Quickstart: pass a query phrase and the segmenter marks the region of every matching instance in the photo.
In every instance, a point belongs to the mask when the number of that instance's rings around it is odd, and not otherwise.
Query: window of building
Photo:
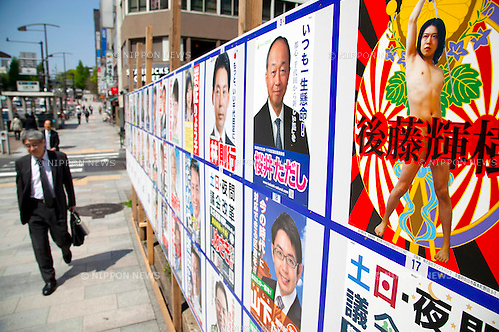
[[[147,7],[147,1],[145,0],[129,0],[128,3],[128,7],[129,13],[142,11],[146,11]]]
[[[216,41],[211,40],[207,40],[191,39],[191,59],[195,59],[211,51],[216,48]]]
[[[191,0],[191,10],[194,11],[198,11],[202,12],[203,10],[203,0]]]
[[[280,15],[285,12],[285,7],[286,5],[284,1],[280,0],[275,0],[274,13],[274,17],[276,17]]]
[[[221,0],[221,14],[224,15],[232,15],[232,0]]]
[[[271,0],[263,0],[263,6],[262,15],[262,19],[265,21],[267,21],[271,19]]]
[[[211,13],[216,13],[217,11],[217,0],[205,0],[205,11]]]
[[[153,10],[168,9],[168,0],[150,0],[150,8],[151,12]]]
[[[181,9],[183,10],[187,10],[187,0],[181,0]]]

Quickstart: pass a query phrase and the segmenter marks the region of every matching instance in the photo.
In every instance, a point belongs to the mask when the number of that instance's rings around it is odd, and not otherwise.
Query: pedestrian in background
[[[76,113],[78,120],[78,124],[81,124],[81,118],[82,112],[80,106],[77,106]]]
[[[28,113],[28,114],[24,122],[24,128],[26,131],[29,130],[38,130],[38,126],[36,122],[35,116],[31,113]]]
[[[89,119],[90,112],[89,112],[88,108],[84,108],[84,114],[86,119],[86,123],[88,123]]]
[[[17,114],[16,114],[10,125],[10,130],[14,132],[15,134],[15,138],[16,140],[20,140],[20,134],[23,128],[22,122]]]
[[[67,210],[74,211],[76,203],[73,183],[68,160],[66,154],[56,151],[47,151],[44,136],[40,131],[28,130],[23,133],[22,140],[27,149],[29,154],[16,160],[16,178],[18,202],[22,224],[28,224],[33,249],[45,285],[41,293],[46,296],[51,294],[57,289],[57,284],[48,235],[49,230],[53,240],[62,251],[63,260],[68,264],[71,262],[72,256],[70,249],[72,238],[68,232],[67,219]]]
[[[52,128],[52,121],[47,119],[44,123],[44,130],[42,130],[42,134],[43,133],[45,137],[46,147],[47,150],[55,151],[59,151],[59,142],[60,144],[58,133],[54,130]]]

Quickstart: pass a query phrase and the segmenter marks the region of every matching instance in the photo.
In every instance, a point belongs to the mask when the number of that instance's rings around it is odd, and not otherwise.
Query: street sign
[[[36,53],[30,52],[20,52],[19,67],[19,74],[22,75],[36,75],[37,73],[37,68],[36,70],[37,64]]]
[[[20,92],[39,92],[40,90],[39,82],[37,81],[17,81],[17,90]]]

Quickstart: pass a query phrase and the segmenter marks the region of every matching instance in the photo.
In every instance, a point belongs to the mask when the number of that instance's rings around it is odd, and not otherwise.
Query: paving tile
[[[130,273],[127,277],[122,273],[118,275],[113,273],[113,270],[108,273],[97,273],[93,276],[96,278],[102,278],[98,280],[109,280],[109,282],[92,285],[85,287],[85,299],[88,299],[110,294],[116,294],[129,291],[138,289],[142,289],[146,291],[143,279],[139,278],[133,278]],[[118,277],[122,279],[114,278]]]
[[[148,321],[136,324],[129,325],[121,328],[121,332],[144,332],[142,331],[153,332],[160,331],[160,329],[158,326],[158,322],[155,320],[152,320]]]
[[[34,295],[22,297],[17,305],[16,312],[24,311],[64,304],[80,301],[84,300],[84,288],[83,286],[76,288],[67,288],[63,285],[59,285],[57,289],[54,293],[49,296],[43,296],[42,293]]]
[[[34,272],[39,270],[38,264],[34,261],[30,262],[17,264],[10,264],[10,266],[7,266],[5,272],[4,270],[3,276],[7,276],[14,275],[29,273]]]
[[[75,302],[70,305],[64,304],[54,305],[50,307],[50,309],[47,321],[49,323],[55,322],[70,318],[79,317],[83,317],[97,313],[101,312],[105,312],[117,309],[117,303],[116,296],[113,294],[89,299],[87,299],[80,301]]]
[[[0,289],[4,289],[21,284],[28,282],[31,274],[30,272],[27,272],[23,273],[6,275],[2,275],[2,277],[0,277]]]
[[[82,331],[83,319],[82,317],[76,317],[78,318],[73,318],[43,325],[37,326],[30,328],[22,329],[15,332],[65,332],[69,331],[74,332],[78,332]]]
[[[49,310],[49,308],[41,308],[35,310],[25,311],[4,316],[0,316],[0,331],[12,331],[44,324],[46,323]]]
[[[83,323],[83,331],[99,331],[111,329],[113,328],[124,327],[135,324],[152,320],[156,318],[151,305],[149,303],[106,312],[101,312],[91,315],[85,315]]]
[[[137,289],[139,290],[135,290],[128,292],[117,294],[118,308],[124,308],[136,305],[148,303],[150,302],[150,299],[147,291],[143,289]]]
[[[2,316],[14,313],[16,307],[19,302],[20,298],[18,297],[12,297],[7,299],[0,301],[0,316]]]

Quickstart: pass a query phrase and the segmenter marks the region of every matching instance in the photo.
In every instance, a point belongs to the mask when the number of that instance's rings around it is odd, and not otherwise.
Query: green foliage
[[[448,107],[453,104],[460,107],[464,104],[469,104],[471,101],[480,97],[480,87],[483,85],[479,78],[479,72],[473,68],[469,63],[462,64],[452,69],[451,73],[452,77],[453,86],[451,86],[449,76],[446,74],[445,82],[442,91],[442,99],[448,99],[444,102]]]
[[[124,205],[130,208],[132,207],[132,201],[130,200],[128,201],[123,203],[123,205]]]
[[[81,61],[82,60],[80,60],[77,67],[75,71],[74,83],[76,88],[83,89],[81,90],[85,89],[86,85],[87,78],[89,77],[90,73],[88,67],[84,67]]]
[[[19,60],[15,57],[11,59],[10,67],[8,73],[8,90],[15,91],[17,90],[17,81],[20,80],[19,69]]]
[[[389,79],[388,84],[386,88],[386,99],[396,106],[404,105],[408,109],[407,89],[405,72],[401,71],[396,71],[393,76]]]

